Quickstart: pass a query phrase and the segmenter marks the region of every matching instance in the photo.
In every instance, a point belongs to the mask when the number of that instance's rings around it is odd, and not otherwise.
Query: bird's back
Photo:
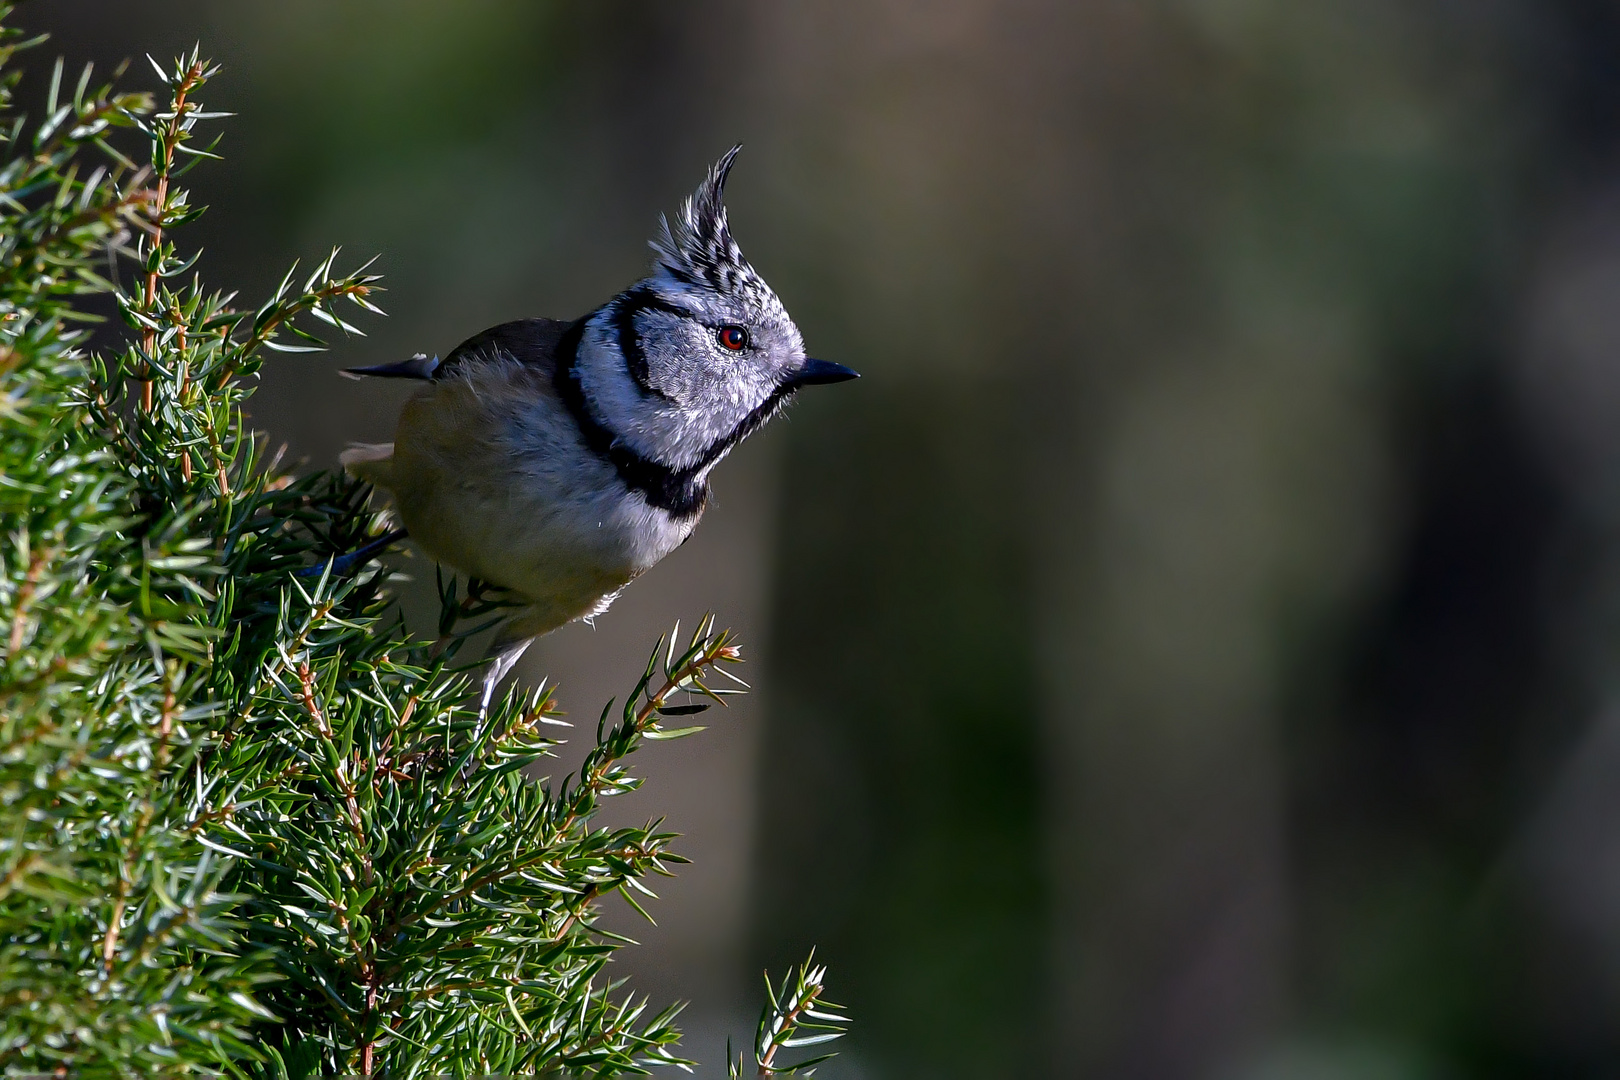
[[[559,347],[577,326],[576,322],[543,318],[530,318],[503,323],[485,330],[465,340],[437,365],[430,377],[434,382],[449,379],[477,364],[498,360],[517,363],[545,381],[553,379],[558,358]]]

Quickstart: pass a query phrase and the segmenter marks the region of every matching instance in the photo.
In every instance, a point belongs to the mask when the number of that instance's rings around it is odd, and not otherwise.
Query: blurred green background
[[[718,1076],[725,1033],[747,1037],[765,965],[779,971],[814,943],[859,1023],[834,1077],[1342,1080],[1620,1076],[1620,6],[1608,0],[706,0],[680,3],[376,0],[31,0],[19,16],[74,60],[171,55],[195,42],[227,68],[207,102],[230,111],[221,164],[194,173],[205,278],[261,296],[293,258],[380,253],[390,317],[328,355],[271,361],[254,421],[313,467],[330,467],[345,441],[388,439],[400,388],[339,380],[333,369],[437,351],[508,317],[583,314],[640,275],[651,230],[734,140],[746,144],[729,192],[735,233],[795,315],[813,352],[863,371],[861,383],[813,393],[726,462],[699,538],[638,583],[598,625],[559,631],[525,671],[554,677],[578,716],[627,687],[656,634],[711,607],[745,634],[757,693],[702,736],[650,755],[651,782],[621,814],[667,813],[696,863],[670,884],[623,966],[656,997],[691,996],[689,1048]]]

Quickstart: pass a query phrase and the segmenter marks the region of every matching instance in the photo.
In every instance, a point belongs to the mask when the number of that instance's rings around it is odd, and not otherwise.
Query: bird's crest
[[[650,244],[658,255],[657,266],[686,285],[705,285],[724,293],[737,292],[747,282],[760,280],[745,259],[729,231],[723,197],[725,183],[741,146],[737,145],[725,154],[711,169],[696,191],[683,205],[673,231],[667,218],[661,218],[660,236]]]

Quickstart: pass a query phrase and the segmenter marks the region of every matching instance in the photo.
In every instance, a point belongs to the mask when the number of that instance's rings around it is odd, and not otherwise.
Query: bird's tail
[[[368,444],[356,443],[349,446],[340,456],[340,463],[349,474],[378,486],[392,489],[393,483],[392,457],[394,448],[392,444]]]

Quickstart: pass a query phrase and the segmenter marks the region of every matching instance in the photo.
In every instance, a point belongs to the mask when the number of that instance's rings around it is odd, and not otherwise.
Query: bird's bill
[[[836,383],[859,378],[859,373],[843,365],[832,362],[809,358],[804,365],[790,380],[791,385],[796,388],[804,386]]]

